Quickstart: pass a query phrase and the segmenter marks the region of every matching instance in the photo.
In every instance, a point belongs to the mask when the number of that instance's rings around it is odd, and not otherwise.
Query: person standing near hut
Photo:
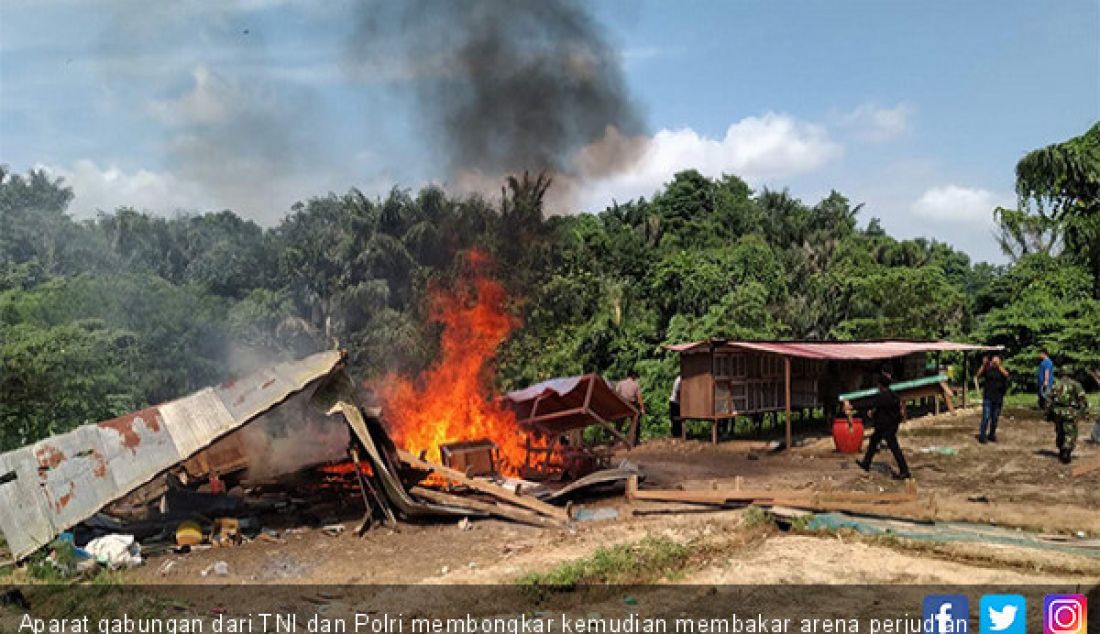
[[[874,430],[870,439],[865,457],[861,460],[856,460],[856,464],[865,471],[869,471],[880,442],[885,441],[898,466],[898,473],[894,475],[895,479],[904,480],[912,478],[907,463],[897,438],[897,434],[901,423],[904,418],[904,404],[895,392],[891,390],[892,377],[888,372],[881,372],[877,380],[879,388],[866,407],[874,424]],[[851,404],[845,401],[845,409],[848,413],[852,410]]]
[[[982,392],[981,382],[984,373],[988,367],[990,360],[990,355],[983,355],[980,366],[975,374],[973,378],[976,391]]]
[[[979,431],[978,442],[982,444],[988,442],[997,442],[997,426],[1001,410],[1003,406],[1003,400],[1008,387],[1008,371],[1004,368],[1001,356],[993,356],[981,373],[983,397],[983,408]]]
[[[637,380],[637,372],[633,370],[628,372],[626,379],[619,381],[615,384],[615,391],[621,398],[632,406],[638,412],[639,416],[645,416],[645,410],[644,399],[640,385]],[[637,425],[632,425],[630,443],[636,444],[639,431]]]
[[[671,428],[671,437],[675,438],[679,438],[683,436],[682,420],[680,416],[681,375],[678,375],[674,380],[669,399],[669,408]]]
[[[615,386],[616,393],[628,403],[637,409],[640,414],[644,415],[645,411],[644,400],[640,386],[637,380],[637,373],[633,370],[628,373],[627,378],[617,382]]]
[[[1054,386],[1055,381],[1054,376],[1054,364],[1047,351],[1044,349],[1040,351],[1040,362],[1037,373],[1038,393],[1038,405],[1041,410],[1046,410],[1049,406],[1050,393]]]

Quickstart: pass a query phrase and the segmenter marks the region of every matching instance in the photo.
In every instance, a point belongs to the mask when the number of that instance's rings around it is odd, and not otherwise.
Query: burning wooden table
[[[518,424],[527,434],[524,476],[547,477],[556,475],[577,478],[604,466],[605,457],[600,450],[619,445],[629,448],[637,443],[640,412],[622,398],[608,381],[596,374],[552,379],[505,395],[502,402],[515,414]],[[602,447],[595,443],[586,443],[582,432],[594,425],[608,432],[613,440]]]

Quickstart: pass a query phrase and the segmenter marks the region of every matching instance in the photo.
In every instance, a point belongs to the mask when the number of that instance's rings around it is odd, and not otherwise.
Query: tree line
[[[1047,348],[1065,372],[1084,379],[1100,367],[1100,128],[1099,124],[1076,138],[1028,153],[1017,165],[1017,208],[993,210],[1009,265],[974,264],[967,255],[932,239],[897,240],[873,217],[861,225],[862,207],[835,191],[813,205],[776,190],[755,191],[734,174],[711,180],[693,169],[677,173],[652,197],[613,204],[598,214],[546,216],[542,204],[552,181],[545,175],[523,174],[508,178],[499,199],[451,196],[439,188],[399,189],[374,199],[355,189],[297,202],[277,225],[266,229],[230,211],[164,217],[125,207],[79,222],[66,212],[74,194],[63,182],[35,169],[21,175],[0,167],[0,449],[9,449],[90,421],[105,419],[182,395],[262,364],[339,345],[349,351],[350,370],[366,379],[393,370],[414,374],[436,359],[439,331],[424,313],[429,283],[452,275],[463,252],[475,247],[490,253],[521,323],[496,358],[498,388],[511,389],[556,376],[595,372],[616,378],[636,369],[654,407],[643,428],[648,435],[664,431],[664,395],[677,369],[661,344],[713,337],[764,339],[951,338],[1006,345],[1008,366],[1024,388],[1039,348]]]

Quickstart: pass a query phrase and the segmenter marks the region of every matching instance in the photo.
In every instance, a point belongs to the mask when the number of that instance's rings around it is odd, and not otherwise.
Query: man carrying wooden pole
[[[912,477],[897,438],[898,429],[905,416],[905,404],[891,388],[892,379],[888,372],[882,371],[878,378],[878,393],[866,400],[865,408],[870,412],[874,425],[874,431],[869,441],[864,459],[855,461],[857,465],[865,471],[869,471],[880,443],[884,441],[897,462],[898,472],[894,477],[900,480],[907,480]],[[844,409],[849,415],[853,410],[851,403],[845,400]]]

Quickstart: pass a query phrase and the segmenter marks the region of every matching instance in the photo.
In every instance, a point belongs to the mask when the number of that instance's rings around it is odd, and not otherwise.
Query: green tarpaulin
[[[896,392],[900,392],[909,389],[942,383],[948,380],[945,375],[940,374],[938,375],[930,376],[891,384],[890,389]],[[872,388],[843,394],[838,397],[838,401],[850,401],[872,396],[878,391],[877,388]]]

